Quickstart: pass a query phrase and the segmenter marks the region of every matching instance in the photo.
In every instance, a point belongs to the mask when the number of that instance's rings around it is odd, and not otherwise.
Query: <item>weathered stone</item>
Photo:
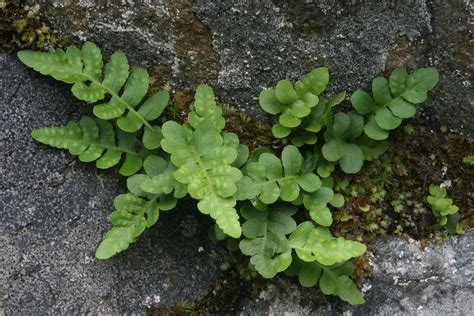
[[[85,40],[95,41],[107,55],[119,48],[126,53],[132,65],[147,67],[157,84],[190,90],[199,83],[206,82],[215,86],[218,97],[227,104],[239,106],[256,119],[268,119],[258,106],[257,98],[261,89],[273,85],[281,78],[296,80],[313,67],[324,65],[330,67],[332,80],[328,93],[344,90],[350,93],[359,87],[368,88],[374,76],[400,66],[412,68],[433,65],[441,71],[441,80],[423,109],[424,119],[433,121],[433,126],[444,124],[453,129],[472,132],[474,121],[472,78],[472,54],[469,39],[473,6],[467,1],[330,1],[299,1],[267,0],[251,1],[197,0],[149,1],[29,0],[30,4],[41,3],[41,15],[51,28],[78,44]],[[124,181],[112,171],[97,171],[93,166],[80,164],[66,153],[35,144],[30,137],[31,128],[63,124],[88,111],[75,100],[64,85],[38,75],[22,66],[11,55],[0,55],[0,177],[0,314],[47,314],[86,313],[109,314],[143,312],[148,305],[162,308],[173,306],[179,299],[198,300],[206,294],[208,287],[219,274],[220,250],[209,243],[206,236],[207,220],[183,208],[161,216],[159,223],[126,252],[107,262],[95,261],[94,252],[107,227],[106,218],[112,207],[112,197],[124,191]],[[374,271],[364,286],[367,305],[350,307],[333,298],[321,297],[317,288],[305,289],[282,277],[267,283],[258,300],[244,302],[240,309],[243,314],[284,313],[307,314],[406,315],[468,315],[474,309],[472,280],[473,238],[472,233],[439,245],[431,244],[422,252],[417,243],[396,239],[379,240],[372,248]]]
[[[30,0],[29,2],[42,4],[41,14],[54,29],[78,42],[86,39],[94,41],[108,53],[118,49],[124,50],[135,64],[147,67],[160,83],[191,90],[199,82],[211,83],[216,87],[219,97],[228,104],[240,106],[255,118],[266,118],[258,106],[257,97],[262,88],[274,85],[281,78],[297,79],[314,67],[325,65],[330,68],[332,81],[328,91],[332,93],[344,90],[351,94],[357,88],[369,88],[372,77],[398,66],[413,68],[434,65],[441,71],[441,81],[422,111],[437,125],[444,124],[455,130],[472,132],[474,124],[473,88],[471,90],[473,57],[469,39],[469,23],[474,9],[469,3],[461,0],[451,1],[307,1],[264,0],[252,1],[199,0],[147,1]]]
[[[266,285],[256,300],[245,302],[241,310],[243,314],[259,315],[266,314],[282,314],[286,312],[295,315],[402,315],[471,315],[474,308],[474,234],[468,234],[459,238],[450,238],[447,242],[430,243],[423,248],[418,241],[388,238],[377,241],[371,248],[373,252],[372,262],[373,270],[369,278],[364,281],[362,288],[366,301],[365,305],[349,306],[329,297],[324,298],[320,296],[315,288],[306,289],[297,285],[289,279],[278,278]]]
[[[73,43],[81,44],[85,40],[94,41],[108,55],[119,49],[124,50],[132,65],[146,67],[156,79],[158,84],[182,85],[191,88],[216,76],[219,57],[212,49],[209,31],[197,20],[191,8],[192,0],[166,1],[143,1],[101,0],[97,1],[81,0],[51,0],[43,1],[27,1],[31,4],[41,4],[40,15],[61,35],[70,37]]]
[[[207,293],[208,287],[218,274],[221,257],[207,238],[208,221],[190,208],[181,208],[168,213],[162,213],[158,224],[146,233],[125,253],[105,262],[96,260],[94,256],[95,249],[108,228],[107,217],[113,207],[113,197],[123,192],[125,188],[124,181],[113,171],[97,171],[94,165],[82,164],[65,152],[35,144],[30,135],[32,128],[64,124],[89,111],[85,104],[75,101],[67,86],[39,75],[23,66],[13,55],[0,55],[0,129],[2,133],[0,149],[0,315],[84,314],[88,312],[95,314],[119,314],[135,312],[141,313],[149,306],[172,307],[178,299],[198,300]]]

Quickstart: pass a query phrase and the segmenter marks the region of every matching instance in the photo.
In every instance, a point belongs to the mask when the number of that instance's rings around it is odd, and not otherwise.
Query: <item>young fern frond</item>
[[[55,127],[35,129],[32,133],[32,137],[37,141],[61,149],[68,149],[70,154],[77,156],[81,162],[96,162],[96,167],[100,169],[108,169],[118,164],[125,153],[125,159],[119,171],[123,176],[129,176],[140,170],[142,166],[143,156],[136,143],[136,133],[128,133],[118,129],[115,130],[113,126],[110,122],[83,116],[78,123],[70,122],[65,127]]]
[[[429,189],[429,194],[427,198],[427,202],[431,205],[433,214],[438,218],[439,225],[445,227],[449,233],[455,233],[460,234],[464,233],[463,227],[457,222],[460,220],[459,208],[453,204],[453,200],[450,198],[448,198],[446,189],[434,184],[430,184]]]
[[[300,195],[300,191],[313,192],[319,188],[321,184],[318,176],[309,171],[302,171],[303,158],[296,146],[289,145],[283,149],[281,159],[270,153],[262,153],[259,157],[257,162],[251,162],[247,164],[245,170],[247,176],[252,180],[252,191],[262,203],[271,204],[275,202],[279,199],[289,202],[295,201]]]
[[[261,92],[259,99],[260,104],[263,110],[271,114],[279,114],[279,123],[274,126],[272,130],[274,136],[278,138],[283,138],[290,134],[291,130],[297,127],[301,124],[303,119],[311,114],[313,108],[317,106],[319,102],[319,96],[325,89],[329,81],[328,68],[322,67],[315,69],[304,77],[304,79],[293,84],[287,80],[280,80],[274,89],[267,89]]]
[[[416,109],[415,105],[425,102],[427,98],[427,93],[435,87],[439,78],[439,74],[435,68],[421,68],[409,75],[405,69],[394,69],[388,80],[383,77],[377,77],[372,82],[372,96],[362,90],[358,90],[352,95],[351,100],[353,106],[359,114],[368,116],[368,120],[364,126],[364,133],[370,138],[376,140],[383,140],[387,138],[390,130],[397,128],[401,123],[403,119],[409,118],[415,115]]]
[[[214,93],[211,87],[207,85],[201,84],[196,89],[193,106],[193,111],[189,112],[188,119],[189,125],[196,129],[200,124],[206,120],[212,122],[213,126],[216,131],[222,131],[225,126],[225,118],[223,117],[223,113],[222,108],[217,105]]]
[[[160,133],[150,122],[160,116],[168,102],[169,97],[167,91],[159,91],[147,100],[137,109],[138,106],[147,93],[150,79],[147,72],[141,68],[135,68],[129,75],[129,66],[126,56],[119,50],[112,55],[104,73],[102,57],[100,50],[96,45],[90,42],[86,42],[81,49],[71,45],[65,52],[60,49],[50,52],[40,52],[25,50],[18,52],[18,57],[23,63],[44,75],[49,75],[56,79],[73,85],[71,90],[75,97],[84,101],[94,103],[98,101],[102,102],[94,106],[93,111],[94,115],[103,120],[117,119],[118,127],[127,132],[135,132],[145,125],[146,138],[151,139],[150,135]],[[156,142],[150,142],[144,139],[144,146],[150,149],[156,148]],[[107,94],[111,99],[105,100]]]
[[[286,270],[290,264],[292,259],[291,252],[286,235],[290,234],[296,227],[296,223],[291,216],[295,214],[298,207],[287,203],[280,203],[272,205],[270,209],[263,211],[257,209],[250,203],[246,203],[241,207],[240,211],[246,221],[242,226],[242,231],[245,238],[240,242],[239,247],[243,254],[251,256],[250,262],[261,275],[266,278],[272,278],[279,272]]]

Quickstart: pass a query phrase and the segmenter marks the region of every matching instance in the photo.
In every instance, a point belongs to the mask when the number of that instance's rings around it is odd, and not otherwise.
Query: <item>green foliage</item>
[[[317,168],[317,173],[322,177],[329,176],[337,164],[346,173],[352,174],[358,172],[362,168],[364,161],[371,161],[377,158],[388,148],[388,141],[389,131],[399,126],[403,119],[412,117],[416,111],[415,105],[425,101],[429,90],[433,89],[438,80],[438,72],[433,68],[421,68],[410,74],[401,68],[393,71],[388,80],[383,77],[378,77],[373,80],[372,87],[372,96],[362,90],[358,90],[351,96],[351,102],[356,112],[332,114],[332,108],[344,102],[346,94],[342,92],[327,101],[318,96],[318,101],[310,107],[304,107],[304,112],[298,111],[302,96],[301,92],[307,92],[304,88],[312,85],[308,84],[302,85],[298,82],[305,82],[307,77],[312,78],[314,83],[319,83],[319,88],[314,91],[321,93],[328,83],[329,75],[326,68],[319,68],[314,70],[301,81],[297,82],[294,87],[286,80],[279,81],[275,89],[268,89],[263,91],[260,96],[260,104],[263,110],[271,114],[280,114],[278,123],[274,125],[272,130],[275,137],[280,138],[289,138],[295,146],[314,146],[314,151],[321,154]],[[323,142],[318,142],[318,133],[323,134]]]
[[[288,145],[283,150],[281,159],[270,153],[262,153],[259,157],[257,162],[251,162],[247,164],[245,170],[247,175],[251,180],[249,187],[253,193],[262,203],[271,204],[275,202],[279,199],[289,202],[295,201],[300,195],[300,191],[313,192],[319,188],[320,182],[319,177],[307,170],[302,170],[303,158],[296,146]]]
[[[308,262],[316,261],[325,265],[331,265],[344,262],[351,258],[360,256],[367,250],[365,245],[355,241],[346,240],[342,237],[334,238],[326,227],[315,227],[312,222],[307,221],[301,223],[292,233],[289,238],[289,246],[294,249],[298,257],[302,260]]]
[[[446,189],[432,183],[429,188],[429,196],[427,197],[427,201],[432,207],[433,214],[438,218],[438,222],[440,226],[444,226],[448,232],[460,234],[464,233],[462,226],[458,223],[460,216],[458,212],[459,208],[453,204],[453,200],[447,197]]]
[[[327,124],[327,128],[324,137],[326,142],[322,147],[322,154],[325,159],[332,162],[339,162],[341,169],[347,173],[357,173],[362,167],[364,159],[364,155],[362,149],[354,141],[363,133],[363,117],[355,112],[351,112],[347,114],[340,112],[329,118]]]
[[[370,138],[374,140],[382,140],[387,138],[390,130],[396,129],[401,123],[403,119],[413,117],[416,111],[415,105],[425,102],[427,98],[427,93],[435,87],[438,81],[439,76],[436,68],[421,68],[409,75],[405,69],[395,69],[390,75],[388,80],[383,77],[377,77],[372,82],[372,96],[362,90],[358,90],[351,96],[351,102],[353,106],[359,114],[368,116],[368,119],[364,126],[364,133]]]
[[[292,129],[300,125],[305,117],[308,117],[319,102],[319,96],[325,89],[329,81],[329,73],[327,68],[322,67],[315,69],[304,77],[304,79],[293,84],[287,80],[283,80],[279,81],[274,89],[268,89],[261,92],[259,100],[261,106],[267,113],[274,114],[279,114],[279,123],[273,127],[273,135],[278,138],[282,138],[288,136]]]
[[[116,210],[110,215],[109,220],[114,227],[108,231],[96,252],[97,259],[108,259],[117,253],[127,249],[145,229],[154,225],[158,219],[160,210],[165,211],[173,209],[176,205],[178,199],[184,197],[187,193],[185,186],[184,186],[174,179],[173,174],[176,169],[170,162],[158,156],[151,155],[146,158],[143,164],[143,173],[133,175],[127,179],[127,186],[129,193],[120,195],[115,198],[114,203]]]
[[[160,137],[160,129],[149,122],[159,118],[169,99],[168,92],[163,90],[158,92],[146,100],[142,105],[137,108],[147,93],[150,79],[148,74],[143,68],[134,68],[130,74],[127,58],[122,52],[118,51],[112,54],[105,70],[100,49],[94,43],[86,42],[81,49],[71,45],[65,52],[60,49],[50,52],[40,52],[25,50],[18,52],[18,57],[23,63],[44,75],[49,75],[58,80],[73,85],[71,90],[75,97],[80,100],[92,103],[101,102],[94,105],[93,110],[94,115],[103,120],[117,119],[115,124],[124,131],[132,133],[138,131],[144,124],[146,128],[143,137],[143,145],[149,149],[155,149],[160,144],[155,139]]]
[[[106,121],[83,116],[79,123],[69,122],[65,127],[56,127],[35,129],[32,133],[32,137],[37,141],[57,148],[68,149],[70,154],[78,156],[80,161],[85,162],[89,162],[96,161],[96,167],[100,169],[105,169],[113,167],[119,163],[124,153],[125,159],[119,171],[123,176],[130,176],[142,168],[142,155],[136,143],[136,133],[130,133],[124,132],[119,129],[115,130],[113,125]]]
[[[352,281],[350,277],[355,271],[355,266],[349,261],[342,264],[337,264],[330,266],[326,266],[314,261],[311,262],[303,261],[297,257],[295,257],[292,262],[291,266],[285,271],[286,274],[292,276],[297,276],[301,285],[305,287],[311,287],[318,284],[322,292],[327,295],[337,295],[343,300],[353,305],[363,304],[365,301],[356,284]]]
[[[279,157],[268,148],[260,148],[250,153],[248,147],[240,143],[238,135],[224,131],[225,119],[211,87],[204,85],[198,86],[185,124],[169,121],[161,125],[153,123],[160,116],[168,102],[168,91],[162,90],[143,100],[148,91],[149,77],[145,70],[137,67],[130,72],[128,62],[123,52],[114,52],[105,68],[99,48],[87,41],[81,49],[71,46],[65,51],[44,52],[22,51],[17,55],[26,65],[41,73],[72,85],[72,92],[78,99],[94,104],[92,111],[97,118],[82,117],[79,123],[70,122],[66,126],[36,129],[31,134],[38,142],[67,150],[84,162],[95,162],[97,167],[103,169],[120,165],[119,172],[127,178],[128,193],[117,196],[114,201],[115,211],[108,217],[112,226],[97,249],[96,258],[107,259],[126,249],[148,228],[155,224],[161,212],[173,209],[178,200],[188,195],[197,201],[198,210],[214,219],[216,223],[208,232],[213,240],[227,240],[229,250],[239,250],[249,257],[250,268],[268,279],[281,272],[297,276],[303,286],[318,285],[323,293],[337,296],[353,305],[365,302],[351,278],[355,268],[348,260],[362,255],[367,247],[359,242],[333,236],[328,228],[333,222],[331,208],[344,206],[344,196],[333,191],[334,181],[332,174],[338,164],[345,173],[357,173],[365,162],[378,158],[388,147],[388,132],[400,125],[402,119],[415,115],[415,105],[425,101],[427,92],[435,86],[439,75],[434,68],[420,69],[409,75],[405,70],[396,69],[387,80],[379,76],[372,83],[372,96],[360,90],[353,94],[351,100],[356,112],[333,112],[334,108],[346,99],[344,91],[329,99],[320,96],[330,80],[327,68],[316,68],[294,85],[286,80],[279,81],[274,89],[267,89],[260,94],[260,104],[267,113],[280,115],[272,133],[285,144]],[[428,200],[441,224],[450,229],[450,222],[459,214],[444,190],[433,186]],[[336,192],[343,185],[338,182]]]
[[[279,272],[285,271],[292,262],[291,252],[286,235],[292,233],[296,227],[296,223],[291,216],[295,214],[297,210],[296,206],[290,204],[280,203],[274,205],[274,211],[260,211],[247,202],[242,207],[240,211],[242,215],[246,220],[242,227],[244,238],[240,243],[239,246],[242,253],[251,257],[250,262],[261,275],[266,278],[272,278]]]
[[[164,137],[161,143],[163,150],[171,155],[171,160],[178,170],[173,174],[177,181],[187,185],[188,191],[192,198],[199,200],[198,208],[202,213],[210,215],[217,223],[224,233],[235,238],[240,238],[241,230],[238,213],[235,208],[236,200],[234,196],[237,191],[237,183],[242,177],[242,172],[231,164],[239,157],[237,149],[224,140],[233,136],[221,135],[220,131],[225,126],[221,116],[222,111],[217,111],[212,90],[209,86],[200,85],[197,90],[195,102],[196,112],[191,112],[189,116],[190,126],[180,125],[172,120],[163,124],[162,132]],[[205,108],[207,103],[210,109]]]
[[[463,161],[463,163],[473,166],[474,164],[474,155],[469,155],[465,157],[464,157],[462,161]]]

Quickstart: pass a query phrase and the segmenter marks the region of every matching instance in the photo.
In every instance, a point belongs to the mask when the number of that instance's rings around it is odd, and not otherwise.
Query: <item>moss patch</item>
[[[68,39],[64,37],[58,37],[44,22],[38,15],[40,9],[40,5],[30,6],[23,6],[21,1],[0,1],[0,32],[2,35],[0,38],[0,52],[14,52],[21,49],[44,49],[50,47],[61,47],[67,43]]]
[[[253,120],[243,111],[235,108],[231,108],[229,109],[224,109],[224,116],[226,119],[226,131],[235,133],[240,137],[240,142],[248,146],[251,151],[259,147],[276,148],[278,141],[273,137],[270,126],[262,122]]]
[[[474,181],[474,166],[464,163],[463,159],[474,152],[474,138],[464,135],[432,130],[426,126],[416,125],[397,130],[391,139],[391,148],[376,161],[366,164],[360,173],[346,178],[350,181],[349,185],[341,190],[347,199],[345,206],[335,212],[336,224],[333,229],[337,235],[368,242],[376,236],[385,234],[409,237],[420,240],[445,233],[439,226],[426,200],[430,183],[440,184],[445,183],[448,187],[448,194],[460,208],[461,222],[465,229],[473,228],[474,217],[474,193],[471,186]]]

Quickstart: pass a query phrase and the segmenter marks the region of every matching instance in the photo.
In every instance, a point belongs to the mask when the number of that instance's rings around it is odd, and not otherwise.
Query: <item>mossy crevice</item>
[[[68,38],[63,36],[58,36],[39,15],[40,5],[30,6],[23,5],[23,1],[0,1],[0,32],[2,35],[0,38],[0,52],[14,52],[23,49],[32,49],[41,50],[47,48],[55,48],[62,47],[68,42]]]
[[[359,174],[345,178],[351,183],[341,190],[347,198],[345,206],[335,212],[336,224],[333,229],[337,235],[369,242],[377,236],[389,234],[421,240],[445,233],[438,224],[427,201],[429,183],[446,184],[449,194],[460,208],[461,223],[466,230],[473,228],[474,212],[474,194],[470,185],[474,180],[474,167],[463,162],[463,158],[474,151],[474,137],[440,130],[436,131],[424,125],[408,125],[394,133],[389,150],[376,161],[369,163]]]
[[[430,183],[438,183],[452,184],[448,189],[449,195],[460,208],[461,223],[466,230],[472,230],[474,222],[474,194],[470,184],[474,182],[474,165],[462,161],[474,152],[474,137],[450,132],[444,129],[435,130],[414,119],[411,125],[407,125],[393,133],[389,150],[377,160],[366,164],[361,172],[352,176],[341,173],[334,174],[336,181],[335,189],[346,196],[346,205],[338,210],[333,210],[335,221],[332,229],[335,234],[347,238],[361,241],[370,245],[375,238],[385,235],[408,237],[418,240],[423,244],[427,239],[446,236],[446,232],[439,226],[426,200]],[[248,267],[248,258],[229,254],[224,260],[223,266],[227,269],[224,273],[210,288],[207,295],[199,302],[187,305],[189,309],[184,312],[180,302],[175,309],[166,310],[150,310],[151,315],[167,314],[174,315],[238,312],[236,309],[243,300],[254,298],[263,287],[264,281],[261,277],[253,278]],[[356,278],[359,284],[370,274],[371,268],[369,260],[370,252],[352,261],[357,265]],[[256,130],[253,121],[249,121],[242,127],[246,130]],[[234,118],[233,124],[235,128],[240,128],[242,121]],[[232,115],[240,117],[238,110]],[[240,130],[233,130],[239,134]]]

